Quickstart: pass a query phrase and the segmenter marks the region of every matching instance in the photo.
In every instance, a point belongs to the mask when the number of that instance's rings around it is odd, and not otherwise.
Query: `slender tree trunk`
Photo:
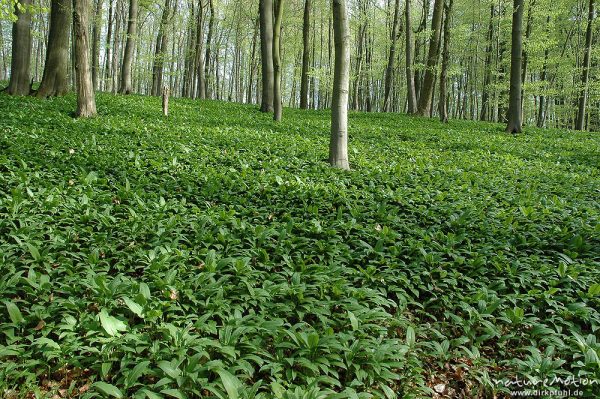
[[[274,94],[274,76],[273,53],[273,0],[260,0],[259,4],[261,41],[261,56],[262,78],[262,97],[261,112],[273,112]]]
[[[273,37],[273,55],[274,77],[274,98],[273,102],[274,106],[274,121],[280,121],[282,117],[282,106],[283,108],[281,89],[281,56],[280,52],[281,36],[281,26],[283,14],[284,0],[275,0],[275,17]]]
[[[116,94],[117,88],[117,81],[118,65],[120,49],[119,45],[120,41],[119,40],[121,32],[121,23],[120,23],[122,11],[120,6],[121,2],[118,0],[116,0],[115,21],[115,27],[113,41],[112,57],[111,78],[111,91]]]
[[[410,5],[410,0],[405,0],[405,19],[406,41],[406,47],[405,51],[406,55],[406,67],[407,89],[408,114],[414,114],[417,110],[417,102],[415,84],[415,78],[413,70],[412,48],[413,44],[412,31],[412,27],[410,15],[411,6]]]
[[[209,4],[210,16],[208,24],[208,28],[206,44],[205,59],[205,75],[206,97],[208,98],[212,97],[210,90],[210,86],[211,72],[210,68],[211,62],[211,50],[213,34],[214,24],[214,16],[215,12],[214,7],[213,0],[209,0]]]
[[[545,95],[541,94],[539,98],[539,107],[537,121],[537,127],[540,128],[544,127],[546,116],[545,109],[547,100]],[[547,77],[547,73],[549,53],[549,49],[545,47],[544,56],[544,60],[542,70],[540,77],[540,82],[545,84]],[[548,26],[550,22],[550,16],[547,16],[546,23]],[[544,90],[544,88],[541,89]]]
[[[195,62],[197,70],[197,97],[204,100],[206,97],[205,62],[205,54],[203,50],[204,40],[203,34],[204,14],[204,8],[202,0],[199,0],[198,5],[196,39],[196,62]]]
[[[310,51],[310,35],[311,13],[312,0],[305,0],[303,22],[303,42],[302,65],[301,79],[300,100],[300,109],[308,109],[309,81]]]
[[[132,64],[135,47],[137,31],[138,5],[138,0],[130,0],[129,9],[129,14],[126,41],[122,66],[121,71],[121,79],[119,93],[124,94],[129,94],[133,91],[132,80]]]
[[[349,171],[348,151],[347,149],[348,135],[347,127],[348,121],[349,68],[350,60],[349,45],[350,35],[346,3],[346,0],[333,0],[333,20],[335,51],[335,60],[332,105],[331,128],[331,134],[329,152],[329,161],[332,166]]]
[[[72,12],[71,10],[72,4],[71,0],[53,0],[51,4],[50,25],[48,39],[48,46],[46,54],[46,59],[42,81],[38,90],[36,96],[42,98],[65,95],[69,90],[68,75],[69,51],[69,41]]]
[[[114,0],[109,0],[109,11],[107,25],[107,33],[105,45],[106,47],[106,51],[104,63],[104,76],[103,89],[106,90],[107,85],[106,81],[110,78],[111,54],[111,44],[110,46],[112,36],[113,18],[113,8]]]
[[[400,0],[395,0],[393,23],[392,24],[391,42],[387,66],[385,76],[384,99],[384,112],[391,112],[392,107],[391,104],[391,98],[390,96],[394,78],[394,74],[396,57],[396,44],[399,34],[400,6]]]
[[[32,45],[31,26],[31,12],[27,9],[21,11],[19,7],[15,6],[15,14],[17,18],[12,27],[12,41],[11,74],[9,84],[7,91],[8,94],[21,96],[30,94],[30,83],[29,79],[30,75],[31,49]],[[23,7],[30,7],[33,0],[19,0],[19,5]]]
[[[155,48],[155,53],[153,69],[153,81],[151,94],[154,96],[158,96],[162,93],[163,85],[163,72],[165,53],[167,49],[168,40],[168,36],[166,31],[170,15],[171,0],[165,0],[165,5],[163,9],[159,29],[157,36]]]
[[[77,99],[77,106],[76,115],[79,117],[91,117],[96,115],[96,109],[95,96],[91,73],[91,68],[89,34],[89,13],[90,7],[89,0],[73,0],[73,27],[75,39],[75,68]]]
[[[523,0],[514,0],[513,16],[512,21],[512,37],[511,60],[510,83],[509,104],[509,108],[507,116],[508,122],[505,132],[512,133],[520,133],[522,129],[521,86],[522,50],[522,36],[523,4]]]
[[[589,80],[590,62],[591,58],[593,26],[594,13],[594,0],[589,0],[585,47],[583,63],[583,69],[581,81],[582,88],[578,100],[578,111],[575,126],[575,130],[585,130],[586,110],[587,96]]]
[[[440,78],[440,89],[439,108],[440,120],[444,123],[448,123],[447,94],[447,80],[449,60],[450,32],[451,15],[453,3],[453,0],[449,0],[445,5],[444,36],[444,41],[442,55],[442,66]]]
[[[428,55],[426,69],[419,99],[419,104],[417,113],[422,116],[426,116],[429,112],[432,101],[436,72],[439,56],[440,42],[444,0],[435,0],[432,21],[432,31]]]
[[[528,53],[526,49],[527,43],[530,38],[532,30],[533,18],[532,13],[535,6],[535,0],[531,0],[529,4],[527,16],[526,28],[525,35],[525,47],[522,52],[522,59],[521,82],[521,107],[523,110],[524,102],[524,88],[526,80],[527,75],[528,59]]]
[[[256,49],[258,40],[259,26],[260,23],[259,18],[256,18],[252,42],[251,50],[250,67],[248,83],[247,87],[246,100],[248,104],[252,104],[253,92],[254,84],[257,66],[256,63]]]
[[[100,64],[99,60],[100,54],[100,36],[101,32],[102,16],[103,0],[97,0],[95,6],[95,12],[93,24],[92,39],[92,78],[95,91],[98,89],[98,77],[100,73]]]
[[[495,11],[495,6],[493,3],[490,7],[490,17],[487,36],[486,55],[485,59],[484,74],[484,78],[482,94],[482,106],[480,116],[481,121],[487,120],[488,116],[489,102],[489,87],[491,83],[491,71],[492,55],[493,37],[494,27],[493,23]]]

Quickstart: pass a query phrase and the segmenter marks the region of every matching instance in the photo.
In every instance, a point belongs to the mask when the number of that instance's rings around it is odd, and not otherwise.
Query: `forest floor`
[[[288,398],[505,397],[520,381],[559,377],[580,381],[579,388],[592,398],[600,392],[600,136],[596,134],[526,128],[521,136],[506,135],[501,125],[458,121],[443,125],[437,121],[392,114],[350,113],[350,173],[332,169],[327,164],[329,112],[286,109],[279,125],[250,105],[172,99],[169,118],[161,117],[160,98],[101,95],[97,98],[99,117],[87,120],[72,119],[74,96],[46,101],[0,95],[0,391],[8,398],[32,395],[62,397]],[[549,390],[575,386],[550,380],[537,385]]]

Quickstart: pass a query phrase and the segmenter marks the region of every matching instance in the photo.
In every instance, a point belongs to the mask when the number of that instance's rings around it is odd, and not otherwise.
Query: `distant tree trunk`
[[[362,76],[362,69],[364,46],[367,25],[365,16],[367,7],[366,0],[357,0],[357,4],[360,14],[360,21],[358,27],[357,50],[354,82],[353,83],[352,109],[359,110],[360,105],[359,96],[359,89]]]
[[[71,0],[52,0],[51,4],[50,21],[47,52],[43,76],[40,86],[36,94],[37,97],[46,98],[56,96],[61,96],[67,93],[69,88],[68,77],[69,49],[69,41],[72,11],[71,10],[72,5]]]
[[[546,105],[547,100],[545,95],[541,94],[539,98],[539,104],[537,120],[537,128],[543,128],[545,123],[546,115],[545,111]],[[546,47],[544,51],[544,60],[542,70],[540,77],[540,82],[545,83],[547,78],[547,72],[549,53],[549,49]],[[546,25],[549,25],[550,21],[550,16],[547,16]]]
[[[399,35],[400,7],[400,0],[395,0],[393,23],[392,22],[391,43],[389,53],[388,61],[385,74],[384,101],[384,112],[391,112],[392,108],[391,103],[391,90],[393,85],[396,55],[396,43]]]
[[[406,66],[407,88],[408,113],[412,114],[416,113],[417,102],[415,84],[415,79],[413,69],[412,48],[413,44],[412,31],[412,27],[410,15],[410,0],[405,0],[405,19],[406,41],[406,47],[405,51],[406,55]]]
[[[166,30],[170,15],[171,0],[165,0],[165,5],[163,9],[158,33],[156,41],[154,62],[153,69],[153,82],[151,94],[154,96],[158,96],[162,93],[163,83],[163,76],[164,58],[168,42],[168,37]]]
[[[213,0],[209,0],[210,17],[209,19],[207,37],[206,43],[205,60],[205,75],[206,97],[209,98],[212,96],[210,92],[210,85],[211,73],[210,69],[211,61],[211,50],[213,34],[214,24],[214,16],[215,12],[214,7]]]
[[[259,5],[261,44],[262,90],[261,112],[273,112],[274,94],[274,76],[273,53],[273,0],[260,0]]]
[[[126,41],[122,66],[121,71],[121,79],[119,93],[124,94],[129,94],[133,91],[132,80],[132,69],[133,55],[137,38],[136,39],[138,8],[138,0],[130,0],[129,9],[129,15]]]
[[[11,95],[28,95],[30,92],[30,69],[32,40],[31,31],[31,12],[27,9],[20,11],[19,7],[15,6],[15,14],[17,18],[12,27],[12,41],[11,74],[7,93]],[[30,7],[33,0],[19,0],[19,5],[23,7]]]
[[[96,115],[96,107],[94,90],[91,73],[89,34],[89,14],[90,7],[89,0],[73,0],[73,26],[75,41],[75,69],[77,100],[77,106],[76,115],[79,117],[91,117]]]
[[[198,5],[196,39],[196,62],[195,62],[197,70],[197,97],[201,99],[206,99],[205,61],[205,55],[203,47],[204,43],[203,30],[204,8],[202,0],[199,0]]]
[[[511,133],[520,133],[522,129],[521,86],[522,50],[522,38],[523,0],[514,0],[513,16],[512,23],[512,37],[511,60],[510,82],[509,107],[507,116],[508,122],[506,132]]]
[[[449,60],[450,33],[451,13],[453,4],[453,0],[449,0],[445,7],[444,33],[443,37],[442,66],[440,77],[440,89],[439,108],[440,120],[444,123],[448,123],[447,94],[447,80]]]
[[[491,83],[491,74],[492,52],[494,26],[493,23],[495,11],[495,5],[493,4],[489,7],[491,8],[489,24],[487,36],[486,53],[485,59],[484,74],[484,78],[482,96],[482,106],[480,116],[480,120],[484,121],[488,119],[489,99],[489,87]]]
[[[104,63],[104,81],[103,88],[105,91],[107,86],[106,81],[110,80],[111,62],[111,47],[110,45],[112,36],[113,18],[113,8],[114,0],[109,0],[109,11],[107,25],[107,33],[105,45],[106,49],[106,53]]]
[[[586,110],[587,97],[589,77],[592,43],[594,11],[594,0],[589,0],[587,25],[586,32],[585,52],[583,62],[583,69],[581,81],[582,87],[578,101],[578,110],[575,127],[576,130],[585,130]]]
[[[282,106],[283,108],[281,89],[281,57],[280,53],[281,35],[281,26],[283,14],[284,0],[275,0],[275,17],[273,37],[273,55],[274,77],[274,98],[273,102],[274,106],[274,121],[280,121],[282,117]]]
[[[348,23],[346,0],[333,0],[333,20],[335,51],[335,58],[331,123],[331,132],[329,152],[329,161],[332,166],[349,171],[348,151],[347,149],[348,135],[347,127],[348,119],[349,70],[350,62],[349,44],[350,34]]]
[[[441,28],[442,21],[444,0],[435,0],[432,21],[432,30],[428,55],[426,69],[419,99],[419,104],[417,113],[422,116],[428,115],[431,106],[433,94],[436,72],[436,68],[438,63],[440,46]]]
[[[116,0],[115,21],[115,25],[112,50],[112,56],[111,79],[111,91],[116,94],[117,90],[117,82],[118,66],[119,58],[120,54],[119,41],[121,34],[121,23],[120,23],[122,12],[121,13],[120,1]]]
[[[92,37],[92,78],[95,91],[98,89],[98,80],[100,65],[99,67],[100,47],[100,40],[102,17],[103,0],[97,0],[95,6],[95,12],[93,24]]]
[[[301,79],[300,100],[300,109],[308,109],[309,81],[310,51],[310,34],[311,12],[311,0],[305,0],[303,22],[303,42],[302,65]]]
[[[526,80],[527,75],[528,59],[528,53],[526,49],[528,41],[531,35],[533,21],[532,10],[535,6],[535,0],[531,0],[529,4],[527,16],[526,28],[525,33],[525,47],[522,52],[522,59],[521,82],[521,107],[523,110],[524,102],[524,88]]]

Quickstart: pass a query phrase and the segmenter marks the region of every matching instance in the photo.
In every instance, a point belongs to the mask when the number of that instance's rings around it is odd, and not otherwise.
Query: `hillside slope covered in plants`
[[[0,389],[11,398],[30,394],[91,397],[208,398],[430,397],[438,392],[448,396],[501,397],[508,390],[500,380],[554,377],[600,378],[600,214],[600,135],[530,129],[522,136],[505,135],[501,125],[452,121],[445,126],[434,120],[396,115],[356,113],[350,114],[350,172],[335,170],[326,163],[329,123],[328,112],[286,110],[286,119],[278,124],[251,106],[208,101],[172,100],[170,118],[160,116],[159,98],[97,96],[99,117],[81,121],[70,117],[74,96],[48,101],[0,95],[0,327]],[[600,389],[597,385],[584,387],[590,398]]]

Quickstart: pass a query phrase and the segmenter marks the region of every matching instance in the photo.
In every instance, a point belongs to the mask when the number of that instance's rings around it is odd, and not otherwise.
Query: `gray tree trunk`
[[[523,0],[514,0],[513,16],[512,21],[512,37],[511,60],[510,80],[509,107],[507,115],[508,124],[507,122],[506,132],[511,133],[520,133],[522,130],[521,83],[522,53],[522,34],[523,8]]]
[[[211,50],[213,33],[214,25],[214,16],[215,12],[214,7],[213,0],[209,0],[210,17],[209,19],[207,37],[206,43],[205,60],[205,78],[206,96],[207,98],[211,97],[210,88],[211,73],[210,69],[211,61]]]
[[[98,78],[100,74],[100,64],[99,60],[100,56],[100,40],[102,17],[103,0],[97,0],[93,25],[92,40],[92,78],[95,91],[98,90]]]
[[[489,87],[491,83],[491,72],[493,36],[494,30],[494,24],[493,26],[495,11],[495,6],[493,3],[490,7],[490,17],[487,36],[486,53],[484,71],[484,78],[482,96],[482,104],[480,116],[480,120],[484,121],[488,119],[489,99]]]
[[[453,2],[453,0],[449,0],[445,7],[444,33],[443,38],[442,65],[440,77],[440,91],[439,106],[438,108],[441,122],[448,123],[447,90],[447,80],[449,60],[450,32],[450,20]]]
[[[396,43],[399,35],[400,5],[400,0],[395,0],[393,23],[392,25],[391,42],[388,60],[385,75],[384,98],[384,112],[391,112],[392,108],[391,103],[391,91],[393,84],[396,56]]]
[[[303,44],[302,67],[301,78],[300,101],[300,109],[308,109],[309,83],[309,75],[308,77],[310,62],[310,31],[311,9],[311,0],[305,0],[303,22]]]
[[[198,4],[196,38],[196,58],[195,62],[197,70],[197,97],[204,100],[206,97],[205,62],[205,55],[203,47],[203,37],[204,29],[203,31],[204,9],[202,0],[199,0]]]
[[[75,41],[75,71],[77,98],[77,106],[76,115],[79,117],[91,117],[96,115],[96,109],[95,96],[91,73],[90,46],[89,33],[89,13],[90,7],[89,0],[73,0],[73,26]]]
[[[119,93],[124,94],[129,94],[133,92],[132,77],[132,70],[133,56],[135,48],[137,31],[138,5],[138,0],[130,0],[129,9],[129,14],[127,32],[126,41],[121,72],[121,78],[120,82]]]
[[[349,68],[350,66],[350,59],[349,44],[350,36],[346,0],[333,0],[333,22],[335,53],[335,59],[333,89],[331,117],[331,131],[329,153],[329,161],[332,166],[349,171],[348,151],[347,149],[348,135],[347,127],[348,123]]]
[[[591,55],[593,27],[594,11],[594,0],[589,0],[588,15],[586,34],[585,52],[584,54],[582,78],[582,87],[578,101],[578,110],[575,127],[576,130],[584,130],[586,117],[585,118],[586,109],[589,75]]]
[[[433,96],[433,93],[436,74],[436,70],[438,63],[440,46],[441,28],[442,21],[444,0],[435,0],[432,19],[432,30],[424,79],[419,98],[418,110],[417,113],[421,116],[425,116],[429,115]]]
[[[42,80],[36,96],[42,98],[65,95],[69,90],[68,75],[69,53],[69,42],[72,12],[71,8],[72,4],[71,0],[52,0],[51,7],[48,41],[44,71]]]
[[[273,112],[274,94],[274,76],[273,53],[273,0],[260,0],[259,4],[261,47],[262,86],[262,91],[261,112]]]
[[[27,9],[23,12],[15,5],[15,14],[17,18],[12,27],[12,41],[11,74],[7,93],[11,95],[28,95],[30,92],[30,83],[29,79],[30,75],[31,49],[32,44],[31,27],[31,14]],[[19,5],[26,7],[31,6],[33,0],[19,0]]]
[[[281,121],[283,103],[282,105],[281,82],[281,57],[280,53],[281,35],[281,27],[283,14],[284,0],[275,0],[275,17],[273,37],[273,56],[274,78],[274,88],[273,93],[274,97],[273,101],[274,109],[274,121]]]
[[[408,113],[412,114],[416,113],[417,102],[415,84],[415,80],[413,70],[412,45],[413,47],[412,28],[410,13],[411,8],[410,4],[410,0],[406,0],[405,9],[405,19],[406,41],[406,66],[407,88]]]

